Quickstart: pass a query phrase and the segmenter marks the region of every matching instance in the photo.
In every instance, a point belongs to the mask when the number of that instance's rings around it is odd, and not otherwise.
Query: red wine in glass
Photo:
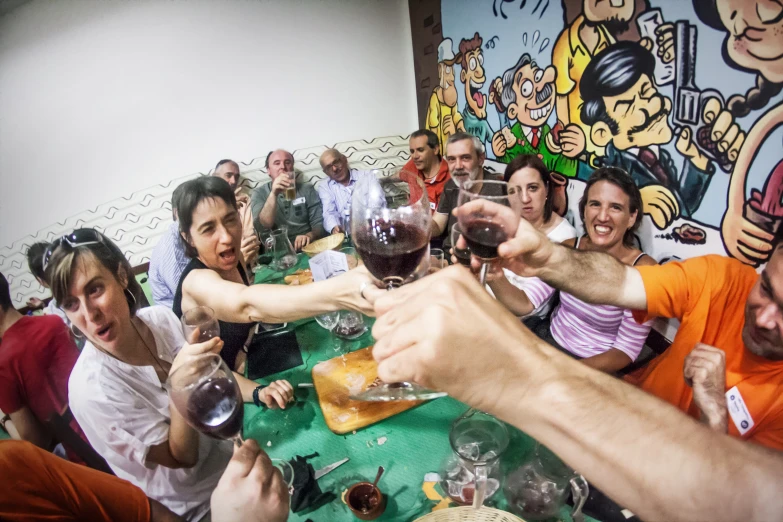
[[[225,377],[219,377],[202,382],[193,390],[188,399],[187,408],[188,417],[194,428],[211,437],[219,439],[230,439],[236,436],[241,430],[243,419],[243,406],[240,402],[236,383]]]
[[[357,250],[371,274],[391,287],[401,285],[416,269],[426,252],[429,238],[426,232],[414,224],[397,221],[386,221],[373,219],[358,230],[354,229],[354,238]]]
[[[497,247],[508,239],[507,235],[504,229],[500,224],[487,219],[480,218],[467,221],[463,234],[472,254],[482,259],[493,259],[498,257]]]

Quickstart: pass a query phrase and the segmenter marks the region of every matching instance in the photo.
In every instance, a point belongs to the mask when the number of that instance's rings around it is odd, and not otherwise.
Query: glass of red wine
[[[470,249],[466,248],[462,249],[457,247],[457,243],[462,233],[462,229],[457,221],[452,227],[450,237],[452,252],[454,256],[461,265],[469,267],[470,266],[471,256]]]
[[[369,272],[390,290],[399,286],[415,272],[428,250],[431,221],[431,213],[426,188],[417,173],[404,170],[381,178],[370,174],[359,179],[352,194],[351,223],[354,244]],[[424,400],[440,397],[447,394],[425,389],[413,383],[385,383],[350,397],[355,400],[372,401]]]
[[[205,306],[198,306],[188,310],[182,314],[181,321],[186,340],[190,343],[199,343],[206,342],[215,337],[220,337],[219,323],[212,308]],[[197,337],[194,337],[194,331],[198,331]]]
[[[479,282],[484,286],[489,271],[498,257],[498,246],[509,239],[509,234],[514,232],[505,230],[504,225],[488,213],[483,212],[481,205],[467,205],[478,200],[484,200],[497,204],[510,207],[507,183],[503,181],[489,180],[471,180],[463,183],[459,190],[458,206],[467,206],[459,212],[458,221],[460,228],[472,255],[478,258],[482,263],[481,270],[479,276]]]
[[[212,438],[234,441],[237,446],[244,442],[241,435],[244,413],[244,407],[239,386],[232,372],[218,354],[208,354],[191,359],[175,370],[169,377],[165,385],[172,403],[190,426],[196,430]],[[290,489],[293,482],[293,469],[289,463],[281,459],[271,459],[273,463],[281,472],[284,480]]]

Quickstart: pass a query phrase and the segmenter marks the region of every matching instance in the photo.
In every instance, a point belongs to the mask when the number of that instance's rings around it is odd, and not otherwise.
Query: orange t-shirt
[[[424,177],[424,173],[416,168],[414,161],[411,159],[403,166],[402,170],[416,172],[425,184],[427,191],[432,214],[437,210],[440,198],[445,188],[446,183],[450,179],[450,175],[447,162],[443,159],[441,159],[438,173],[432,180],[428,180]]]
[[[11,440],[0,441],[0,474],[3,478],[3,486],[0,490],[0,520],[7,521],[39,520],[127,521],[139,521],[148,522],[151,518],[149,501],[140,489],[126,481],[105,473],[66,461],[27,442]]]
[[[694,417],[699,418],[699,410],[692,400],[692,390],[686,383],[683,376],[684,359],[699,342],[724,350],[726,358],[726,391],[737,387],[754,425],[742,436],[732,417],[728,416],[728,431],[730,435],[783,451],[783,362],[770,360],[754,355],[745,348],[741,336],[745,318],[744,310],[748,295],[759,277],[753,268],[736,260],[721,256],[711,255],[662,265],[637,267],[643,279],[647,298],[647,311],[634,311],[635,319],[640,322],[653,317],[677,318],[681,323],[673,342],[668,349],[649,364],[626,377],[626,380],[670,403]]]

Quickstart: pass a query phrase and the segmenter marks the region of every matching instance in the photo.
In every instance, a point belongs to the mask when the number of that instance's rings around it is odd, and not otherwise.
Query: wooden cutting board
[[[364,392],[377,377],[377,365],[372,356],[372,347],[360,350],[319,363],[312,370],[313,382],[326,423],[330,430],[337,434],[345,434],[365,427],[417,406],[423,401],[372,402],[351,400],[349,396]]]

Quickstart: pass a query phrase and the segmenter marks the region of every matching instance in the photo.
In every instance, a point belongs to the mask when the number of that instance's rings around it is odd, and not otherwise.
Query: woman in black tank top
[[[225,180],[212,176],[203,176],[183,184],[179,189],[182,193],[177,202],[177,212],[186,252],[192,259],[182,274],[175,296],[173,310],[177,316],[196,306],[208,306],[214,309],[220,324],[221,338],[225,343],[221,355],[232,368],[237,369],[244,362],[243,348],[251,333],[256,321],[275,323],[287,322],[345,308],[371,315],[373,300],[385,292],[374,286],[366,269],[360,268],[329,280],[300,287],[290,287],[283,285],[259,285],[251,286],[245,268],[242,264],[240,251],[242,227],[233,191]]]

